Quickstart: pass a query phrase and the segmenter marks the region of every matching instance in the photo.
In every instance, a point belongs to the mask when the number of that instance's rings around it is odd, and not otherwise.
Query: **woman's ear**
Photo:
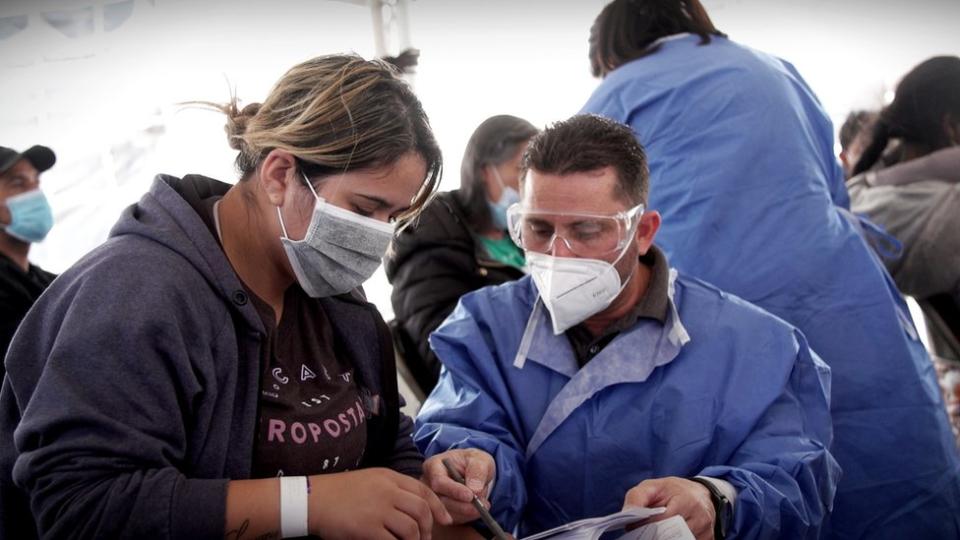
[[[266,157],[260,167],[258,181],[266,194],[269,201],[275,206],[283,206],[288,189],[292,189],[303,180],[299,178],[300,173],[294,156],[288,152],[274,148]]]

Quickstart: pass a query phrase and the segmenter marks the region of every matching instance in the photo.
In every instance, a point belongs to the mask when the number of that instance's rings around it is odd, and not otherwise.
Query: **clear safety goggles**
[[[507,208],[507,222],[510,235],[515,244],[527,251],[542,253],[551,253],[557,240],[561,240],[569,250],[578,257],[591,258],[600,258],[623,249],[633,235],[640,217],[645,210],[642,204],[615,214],[600,214],[550,211],[527,209],[516,203]]]

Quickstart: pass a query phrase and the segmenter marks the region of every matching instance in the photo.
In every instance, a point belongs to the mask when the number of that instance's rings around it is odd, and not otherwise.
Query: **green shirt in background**
[[[492,259],[503,264],[521,269],[525,267],[525,259],[523,251],[513,243],[509,236],[505,236],[500,239],[495,240],[482,236],[478,236],[487,252]]]

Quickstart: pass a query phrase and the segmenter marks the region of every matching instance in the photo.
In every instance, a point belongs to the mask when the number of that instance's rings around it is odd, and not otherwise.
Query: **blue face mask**
[[[507,210],[512,204],[520,202],[521,198],[518,192],[513,188],[505,185],[499,173],[495,167],[491,167],[491,169],[501,187],[501,196],[497,202],[488,202],[490,209],[492,218],[496,227],[501,230],[506,230],[508,227],[506,214]]]
[[[53,225],[53,217],[51,207],[42,191],[36,189],[17,195],[9,197],[4,203],[11,215],[11,222],[3,228],[7,234],[22,241],[30,243],[39,242],[46,237]]]

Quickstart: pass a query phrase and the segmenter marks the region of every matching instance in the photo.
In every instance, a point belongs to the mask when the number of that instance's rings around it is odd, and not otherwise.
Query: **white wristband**
[[[308,480],[306,476],[298,476],[290,477],[280,476],[280,510],[281,538],[302,537],[308,535]]]

